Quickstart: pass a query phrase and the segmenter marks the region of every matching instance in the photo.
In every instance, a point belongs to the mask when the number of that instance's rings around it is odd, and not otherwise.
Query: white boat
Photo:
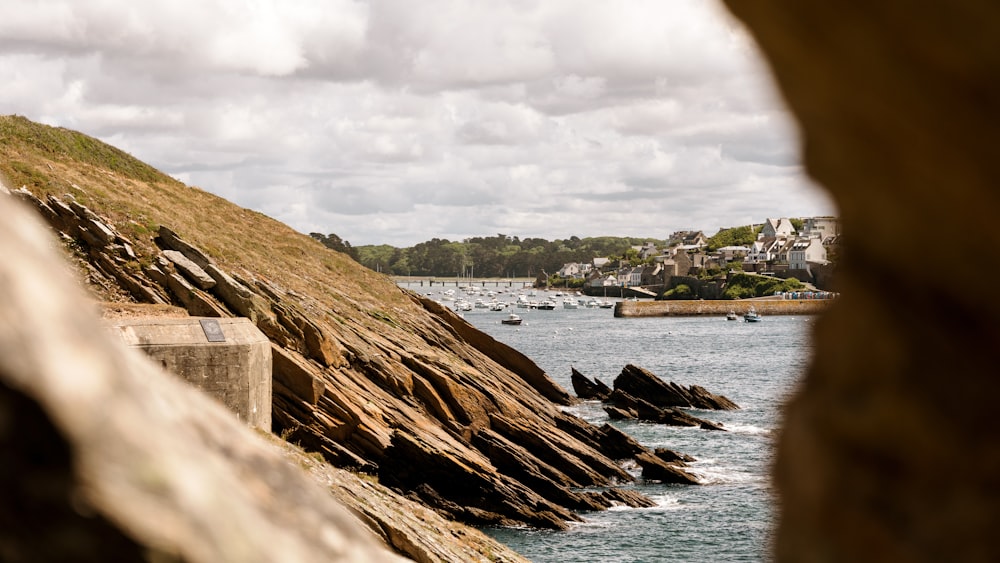
[[[501,320],[501,324],[512,325],[521,325],[522,321],[521,317],[516,314],[511,312],[507,317]]]
[[[748,312],[744,314],[744,322],[761,322],[762,318],[752,306]]]
[[[550,299],[546,299],[539,302],[535,308],[541,310],[554,310],[556,307],[556,302]]]
[[[600,301],[598,302],[598,306],[601,308],[612,308],[614,307],[614,303],[605,299],[606,300]]]
[[[563,299],[562,304],[564,309],[579,309],[579,304],[576,300],[571,297],[567,297]]]
[[[726,320],[729,321],[734,321],[738,319],[738,317],[735,311],[730,310],[727,314],[726,316]]]

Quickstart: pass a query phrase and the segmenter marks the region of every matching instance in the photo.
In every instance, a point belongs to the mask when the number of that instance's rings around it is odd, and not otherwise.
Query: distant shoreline
[[[531,287],[536,279],[524,277],[504,278],[468,278],[425,276],[399,276],[393,275],[393,280],[398,284],[404,284],[408,286],[417,285],[421,287],[459,287],[466,286],[489,287],[511,287],[524,288]]]
[[[833,299],[811,299],[801,300],[773,299],[751,300],[701,300],[623,301],[616,303],[614,316],[625,318],[679,316],[725,316],[730,310],[741,316],[752,308],[763,316],[778,315],[811,315],[823,313],[837,300]]]

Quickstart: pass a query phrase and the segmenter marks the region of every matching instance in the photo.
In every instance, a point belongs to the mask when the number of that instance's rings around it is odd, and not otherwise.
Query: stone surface
[[[217,323],[225,339],[220,342],[209,342],[201,323],[202,318],[146,318],[117,319],[107,323],[109,332],[119,337],[127,345],[140,350],[167,371],[178,376],[220,402],[246,424],[270,432],[271,426],[272,362],[271,343],[247,318],[211,318],[210,322]]]
[[[659,407],[648,401],[631,395],[617,388],[607,400],[604,409],[612,419],[636,419],[642,421],[675,426],[695,426],[709,430],[724,430],[721,424],[697,417],[679,409],[667,407]]]
[[[604,400],[610,396],[612,389],[595,378],[593,381],[591,380],[574,368],[571,368],[571,383],[576,394],[580,399],[589,400],[589,399]]]
[[[996,530],[1000,515],[1000,425],[992,404],[1000,390],[996,354],[1000,336],[1000,302],[989,294],[995,268],[983,252],[1000,244],[996,218],[1000,203],[997,181],[1000,111],[996,39],[1000,34],[1000,4],[988,0],[844,2],[830,3],[791,0],[725,1],[747,25],[770,63],[780,91],[798,119],[807,172],[833,195],[844,229],[836,289],[844,295],[815,325],[813,358],[808,373],[787,407],[775,467],[780,522],[774,546],[777,561],[1000,561]],[[937,275],[928,273],[926,262],[901,249],[918,240],[922,256],[941,257]],[[969,244],[952,244],[957,235]]]
[[[0,554],[6,560],[108,560],[167,559],[199,562],[242,561],[399,561],[321,487],[217,403],[160,370],[137,350],[130,350],[102,329],[97,315],[56,257],[50,235],[6,197],[0,197],[0,278],[0,445],[2,452],[0,498],[18,503],[0,502]]]
[[[686,388],[673,382],[666,382],[644,368],[629,364],[624,367],[621,373],[613,383],[615,391],[620,390],[634,397],[639,397],[658,407],[681,407],[714,410],[733,410],[739,408],[735,403],[723,396],[710,393],[700,386],[690,386]]]
[[[181,253],[198,266],[204,269],[216,263],[205,253],[190,243],[184,240],[169,228],[161,225],[158,232],[159,235],[157,239],[158,243],[167,249],[173,250]]]
[[[214,279],[208,274],[197,264],[180,252],[172,250],[164,250],[162,253],[174,266],[179,271],[190,281],[200,289],[205,290],[211,289],[216,283]]]

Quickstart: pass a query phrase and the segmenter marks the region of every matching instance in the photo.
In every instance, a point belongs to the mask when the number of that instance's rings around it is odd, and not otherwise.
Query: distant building
[[[664,266],[661,262],[655,264],[646,266],[642,269],[640,285],[646,286],[663,284],[664,280],[663,281]]]
[[[660,252],[657,246],[652,242],[647,242],[643,245],[638,247],[632,247],[638,251],[640,259],[644,260],[651,257],[658,255]]]
[[[720,261],[724,264],[735,261],[742,262],[745,257],[749,255],[751,250],[749,247],[741,246],[726,246],[718,249],[716,253]]]
[[[789,269],[796,270],[808,270],[808,262],[823,264],[827,262],[827,256],[826,249],[822,243],[821,238],[799,238],[794,241],[789,249],[788,260]]]
[[[815,237],[823,241],[831,237],[836,237],[840,235],[839,218],[830,216],[821,216],[808,218],[804,222],[802,236],[811,238]]]
[[[557,273],[558,276],[565,279],[579,279],[587,276],[586,275],[592,268],[590,264],[566,263]]]
[[[624,286],[638,286],[642,284],[642,277],[643,267],[626,267],[619,271],[618,279]]]
[[[751,245],[744,261],[747,263],[758,264],[768,263],[776,259],[778,251],[783,244],[783,240],[773,236],[760,238]]]
[[[587,286],[595,288],[611,287],[620,285],[618,278],[614,273],[605,275],[595,269],[590,275],[586,284]]]
[[[702,231],[679,231],[672,233],[668,240],[668,246],[674,248],[681,246],[696,248],[701,248],[707,244],[708,239]]]
[[[771,237],[781,238],[791,236],[794,232],[794,228],[791,223],[790,219],[786,218],[773,219],[767,218],[758,237],[758,238]]]

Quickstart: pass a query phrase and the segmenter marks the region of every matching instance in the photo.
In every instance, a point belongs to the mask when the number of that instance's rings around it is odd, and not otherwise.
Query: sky
[[[594,236],[666,237],[676,230],[702,230],[710,236],[720,228],[761,222],[770,217],[802,217],[837,213],[829,198],[807,178],[800,163],[798,134],[750,37],[721,5],[709,0],[181,0],[154,2],[123,0],[4,0],[0,5],[0,112],[77,130],[114,145],[178,179],[279,220],[304,233],[336,234],[353,245],[388,244],[402,248],[438,237],[451,240],[498,235],[552,239]]]

